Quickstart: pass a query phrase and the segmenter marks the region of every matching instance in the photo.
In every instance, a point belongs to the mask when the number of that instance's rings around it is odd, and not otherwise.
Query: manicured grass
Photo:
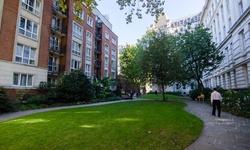
[[[106,105],[86,107],[53,111],[35,114],[8,121],[0,123],[0,149],[17,150],[25,150],[29,149],[42,150],[51,150],[55,149],[76,150],[82,149],[87,150],[126,150],[130,149],[137,150],[148,150],[161,149],[182,150],[196,140],[200,134],[203,126],[202,121],[196,117],[188,113],[183,110],[186,104],[178,102],[166,102],[144,101],[127,101],[129,102],[124,102]]]
[[[169,99],[181,99],[185,97],[175,95],[167,94],[164,95]],[[152,99],[155,100],[156,98],[155,94],[148,94],[140,96],[142,98],[148,99]],[[158,96],[158,100],[162,100],[163,99],[163,95],[159,93]]]

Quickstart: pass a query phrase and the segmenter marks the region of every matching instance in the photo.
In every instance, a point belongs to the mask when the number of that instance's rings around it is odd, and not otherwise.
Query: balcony
[[[97,28],[101,28],[103,23],[100,19],[97,19],[96,22],[96,26]]]
[[[57,64],[54,62],[52,62],[52,63],[48,65],[48,74],[55,75],[59,75],[60,74],[59,69],[59,64]]]
[[[59,42],[51,41],[50,42],[50,52],[55,53],[53,54],[64,55],[64,49],[60,43]]]
[[[55,14],[61,18],[66,18],[67,16],[67,9],[64,11],[62,10],[57,1],[56,3],[55,0],[53,2],[53,10],[54,14]]]
[[[51,27],[51,29],[53,33],[58,35],[62,37],[67,35],[66,34],[66,33],[63,29],[61,25],[52,24]]]
[[[97,32],[96,35],[96,39],[97,41],[101,41],[102,39],[102,38],[101,34]]]
[[[96,66],[94,67],[100,68],[101,66],[101,61],[96,59],[94,65]]]
[[[95,49],[95,53],[99,55],[101,54],[101,48],[97,47]]]

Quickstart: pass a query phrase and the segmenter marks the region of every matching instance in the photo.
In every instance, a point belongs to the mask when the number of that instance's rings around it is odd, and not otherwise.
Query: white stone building
[[[241,89],[249,87],[250,79],[250,0],[206,0],[201,17],[201,22],[206,27],[210,28],[213,36],[213,41],[217,44],[217,48],[223,53],[225,57],[219,67],[210,75],[203,78],[203,82],[205,87],[213,88],[214,87],[219,86],[225,89]]]

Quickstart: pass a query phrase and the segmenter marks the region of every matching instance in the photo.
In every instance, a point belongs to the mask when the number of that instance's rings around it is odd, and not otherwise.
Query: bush
[[[93,86],[89,79],[81,70],[77,70],[77,71],[70,72],[69,74],[63,76],[56,86],[56,91],[58,95],[58,98],[64,102],[72,102],[83,101],[87,102],[91,100],[93,97]]]
[[[5,91],[3,88],[0,88],[0,113],[2,113],[9,112],[14,110],[14,107],[10,100],[9,100]]]
[[[222,94],[223,99],[222,104],[222,110],[225,111],[230,112],[231,114],[243,117],[250,118],[250,89],[246,90],[242,90],[234,91],[233,90],[223,91]]]

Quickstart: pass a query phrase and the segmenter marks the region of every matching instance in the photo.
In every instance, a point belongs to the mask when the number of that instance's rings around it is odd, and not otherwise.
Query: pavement
[[[187,105],[184,109],[188,112],[198,117],[204,122],[204,126],[201,134],[197,140],[184,150],[250,150],[250,119],[235,116],[225,112],[221,112],[221,118],[211,115],[212,110],[211,106],[203,102],[199,102],[190,100],[178,100],[187,104]],[[120,102],[125,102],[130,100],[120,100],[118,101],[106,102],[82,105],[62,107],[50,108],[41,109],[24,111],[11,113],[1,114],[0,117],[0,122],[2,122],[31,114],[62,109],[71,108],[85,107],[92,106],[102,105]],[[144,99],[136,98],[133,100],[142,100]]]

